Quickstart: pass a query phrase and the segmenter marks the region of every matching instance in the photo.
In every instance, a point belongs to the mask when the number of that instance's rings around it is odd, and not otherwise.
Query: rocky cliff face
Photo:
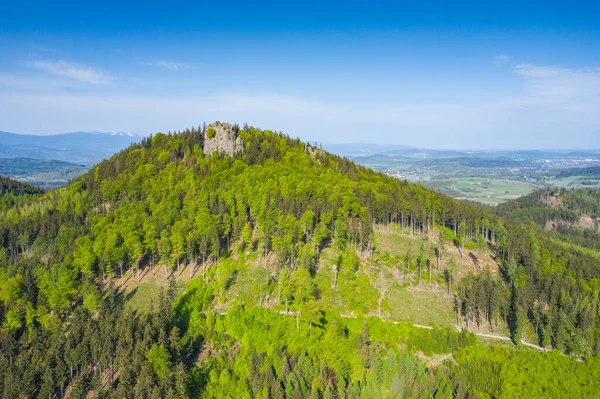
[[[211,123],[207,128],[204,139],[204,153],[208,155],[218,151],[219,153],[231,156],[239,152],[243,152],[244,148],[243,142],[231,124],[219,122]]]
[[[317,155],[319,155],[323,153],[323,151],[319,148],[313,146],[307,143],[305,146],[305,150],[307,154],[314,158]]]

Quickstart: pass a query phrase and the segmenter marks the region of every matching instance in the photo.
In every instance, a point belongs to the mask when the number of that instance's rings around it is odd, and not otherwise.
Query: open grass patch
[[[452,308],[452,297],[445,292],[425,289],[418,289],[395,286],[390,288],[386,295],[386,307],[391,319],[398,321],[405,321],[423,325],[453,326],[456,322],[455,316]]]
[[[126,307],[132,310],[144,313],[150,311],[153,304],[157,306],[159,299],[162,286],[158,280],[153,276],[149,281],[140,283],[130,291],[125,294],[127,299],[126,302]],[[185,285],[184,281],[178,280],[176,284],[177,295],[183,293]]]

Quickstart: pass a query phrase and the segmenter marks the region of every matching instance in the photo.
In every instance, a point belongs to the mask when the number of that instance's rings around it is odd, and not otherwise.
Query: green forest
[[[210,124],[176,133],[158,133],[98,164],[63,188],[46,192],[3,178],[0,205],[0,391],[5,398],[447,398],[597,397],[600,390],[600,256],[596,230],[544,229],[547,220],[572,221],[575,213],[595,221],[600,217],[597,190],[560,191],[561,208],[546,207],[533,194],[490,211],[376,172],[281,133],[245,126],[231,126],[244,148],[229,156],[219,151],[205,153],[205,143],[219,133]],[[381,316],[411,305],[389,299],[398,286],[418,292],[440,287],[440,295],[448,295],[451,324],[420,325]],[[151,279],[163,281],[145,308],[130,305]],[[397,237],[411,244],[410,250],[383,241],[382,237]],[[481,338],[479,330],[505,335],[510,341]],[[477,269],[460,272],[469,256]],[[482,268],[483,256],[497,268]]]
[[[600,190],[594,189],[573,189],[555,188],[540,190],[499,206],[496,210],[498,214],[511,219],[533,222],[540,228],[552,230],[552,235],[560,240],[600,251],[600,228],[599,224],[600,212]]]

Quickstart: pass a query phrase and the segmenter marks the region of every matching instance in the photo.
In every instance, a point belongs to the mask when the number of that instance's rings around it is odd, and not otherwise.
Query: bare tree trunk
[[[431,287],[431,264],[430,260],[428,260],[429,276],[429,284]]]
[[[334,265],[334,289],[338,288],[337,287],[337,283],[338,269],[337,265]]]

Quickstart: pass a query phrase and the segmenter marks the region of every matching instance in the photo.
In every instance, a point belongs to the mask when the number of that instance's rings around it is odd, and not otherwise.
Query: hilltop
[[[90,396],[125,397],[465,397],[469,395],[502,396],[536,394],[583,396],[596,388],[597,354],[600,350],[597,307],[600,260],[595,254],[558,244],[533,226],[505,218],[416,185],[386,176],[281,133],[219,122],[196,129],[145,138],[97,165],[62,189],[32,196],[0,210],[0,315],[2,321],[0,363],[0,385],[6,397]],[[505,341],[481,343],[471,331],[511,339],[517,349]],[[546,354],[520,348],[522,340],[556,352]],[[506,384],[531,372],[521,387]],[[561,353],[587,359],[577,363]]]

